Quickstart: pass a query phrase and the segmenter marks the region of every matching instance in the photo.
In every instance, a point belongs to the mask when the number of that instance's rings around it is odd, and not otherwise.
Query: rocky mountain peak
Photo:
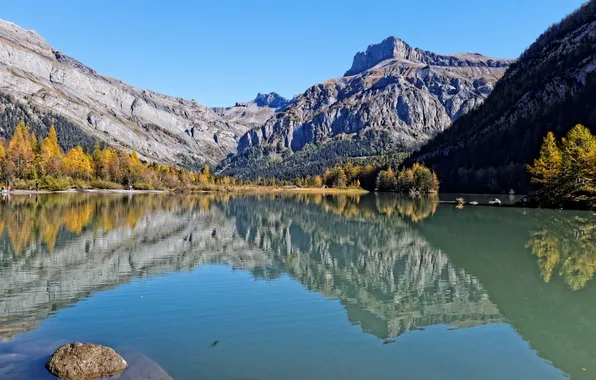
[[[511,60],[489,58],[477,53],[471,53],[447,55],[442,55],[412,47],[402,40],[397,37],[387,37],[382,43],[369,45],[365,52],[358,52],[354,57],[352,67],[343,75],[348,76],[355,75],[367,70],[386,60],[407,60],[416,63],[435,66],[476,67],[507,67],[511,62]]]
[[[256,107],[256,103],[262,95],[250,103],[254,109],[235,107],[219,114],[234,122],[251,120],[255,126],[238,140],[238,154],[224,160],[219,167],[219,173],[250,178],[273,176],[287,179],[321,173],[321,168],[330,166],[349,157],[363,157],[410,152],[450,126],[452,122],[481,104],[488,95],[511,61],[503,59],[495,59],[476,54],[441,55],[414,48],[394,36],[369,47],[365,52],[356,54],[352,68],[342,77],[328,80],[313,86],[293,99],[289,105],[273,114],[270,107]],[[255,117],[254,107],[259,112],[259,119]],[[293,154],[301,151],[298,158]]]
[[[346,72],[345,76],[353,75],[368,69],[385,60],[398,58],[407,59],[414,58],[412,56],[413,48],[402,40],[396,37],[389,37],[377,44],[372,44],[368,46],[365,52],[358,52],[354,57],[351,69]]]
[[[278,112],[281,111],[293,103],[294,99],[290,100],[274,92],[268,93],[258,93],[254,100],[247,102],[237,102],[233,107],[215,107],[211,109],[217,114],[230,122],[237,123],[253,128],[263,124]]]
[[[51,48],[41,36],[36,31],[25,29],[11,22],[0,19],[0,38],[14,44],[22,46],[29,50],[46,57],[51,58],[53,54]]]
[[[290,100],[280,95],[275,92],[271,92],[269,93],[258,93],[253,101],[257,106],[262,107],[278,108],[282,108],[289,104]]]

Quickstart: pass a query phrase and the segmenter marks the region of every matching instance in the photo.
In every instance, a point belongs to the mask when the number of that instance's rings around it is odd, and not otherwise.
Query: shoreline
[[[367,190],[355,188],[310,188],[288,187],[246,186],[229,187],[225,186],[220,187],[215,186],[206,188],[185,191],[167,190],[90,189],[76,189],[52,191],[48,190],[23,190],[19,189],[8,192],[0,192],[2,196],[40,195],[59,194],[104,194],[121,195],[126,194],[130,195],[159,194],[186,195],[199,194],[234,194],[253,195],[276,194],[299,194],[320,195],[324,196],[333,195],[359,196],[373,193],[376,194],[399,194],[388,192],[372,192]],[[466,201],[460,206],[479,207],[489,207],[516,208],[525,209],[540,208],[562,210],[587,211],[592,211],[594,210],[584,208],[542,207],[538,207],[525,204],[521,204],[519,200],[514,202],[505,201],[499,204],[491,204],[490,201],[480,199],[479,201]],[[439,204],[458,206],[458,202],[454,200],[438,200]],[[472,195],[481,196],[489,194],[460,194],[463,195]]]
[[[69,194],[84,193],[107,194],[203,194],[222,193],[233,194],[231,193],[244,194],[285,193],[295,193],[331,195],[362,195],[370,193],[365,189],[348,188],[344,189],[332,188],[303,188],[293,187],[239,186],[237,187],[217,187],[185,191],[167,190],[150,190],[106,189],[75,189],[51,191],[52,190],[24,190],[18,189],[7,192],[5,191],[0,193],[2,195],[29,195],[52,194]]]
[[[171,191],[157,190],[136,190],[114,189],[81,189],[59,190],[58,191],[42,190],[37,191],[35,190],[22,190],[18,189],[16,190],[12,190],[8,192],[5,191],[0,193],[2,195],[25,195],[48,194],[54,194],[87,193],[110,194],[108,193],[117,194],[122,193],[129,194],[149,194],[168,193]]]

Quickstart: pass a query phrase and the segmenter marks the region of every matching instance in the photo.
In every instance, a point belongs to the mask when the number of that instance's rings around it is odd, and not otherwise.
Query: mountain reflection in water
[[[509,323],[545,359],[574,378],[590,378],[582,368],[595,368],[591,353],[596,352],[596,310],[592,280],[596,267],[595,217],[592,213],[469,207],[459,210],[451,205],[439,205],[436,198],[407,198],[390,195],[344,196],[298,195],[133,195],[64,194],[6,198],[0,209],[0,340],[9,341],[16,335],[33,329],[55,313],[97,292],[146,277],[191,270],[203,264],[223,264],[252,273],[253,278],[270,281],[287,273],[310,290],[342,302],[350,322],[382,340],[399,337],[402,333],[435,325],[447,325],[462,328],[491,323]]]

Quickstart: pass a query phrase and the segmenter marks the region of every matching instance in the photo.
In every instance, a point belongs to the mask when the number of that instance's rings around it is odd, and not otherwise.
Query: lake
[[[174,379],[343,379],[432,379],[465,380],[488,379],[596,379],[596,286],[592,278],[596,268],[596,215],[585,212],[466,206],[462,209],[427,198],[410,199],[392,195],[340,196],[306,195],[138,195],[59,194],[4,198],[0,206],[0,379],[52,379],[42,365],[59,345],[77,340],[108,345],[123,353],[136,353],[158,365]]]

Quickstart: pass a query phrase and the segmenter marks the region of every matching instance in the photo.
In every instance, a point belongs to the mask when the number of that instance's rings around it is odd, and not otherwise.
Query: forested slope
[[[538,154],[542,140],[548,131],[553,131],[557,137],[561,137],[576,124],[581,123],[596,132],[596,1],[591,0],[559,23],[552,26],[537,39],[509,68],[482,106],[456,120],[452,127],[439,134],[428,144],[412,156],[411,161],[423,162],[436,171],[442,184],[441,191],[482,192],[498,192],[512,189],[518,192],[526,192],[531,188],[525,164],[532,161]]]

